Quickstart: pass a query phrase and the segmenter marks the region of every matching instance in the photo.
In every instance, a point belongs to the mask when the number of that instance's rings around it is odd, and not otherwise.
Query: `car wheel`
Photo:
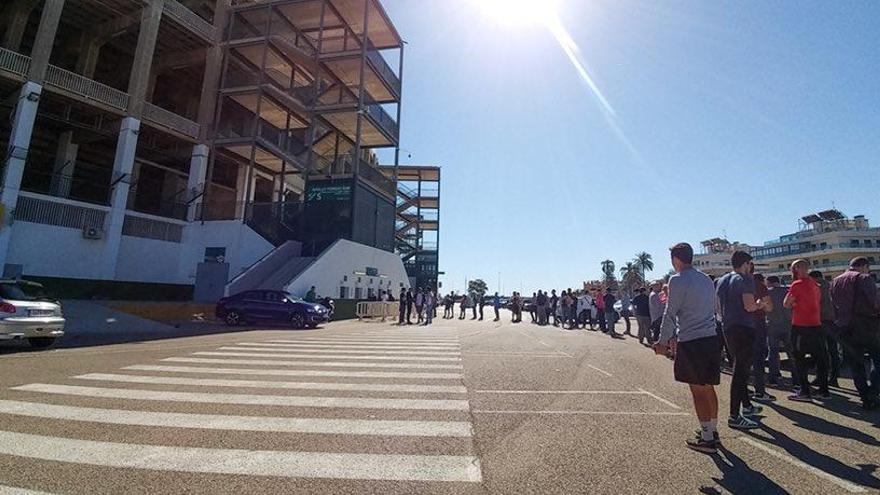
[[[304,328],[305,324],[305,320],[303,316],[299,314],[293,314],[290,319],[291,326],[295,329],[300,329]]]
[[[231,311],[227,313],[224,319],[225,323],[229,326],[238,326],[241,322],[241,315],[236,311]]]
[[[54,343],[56,339],[52,337],[37,337],[33,338],[28,338],[29,345],[35,348],[46,348],[50,346]]]

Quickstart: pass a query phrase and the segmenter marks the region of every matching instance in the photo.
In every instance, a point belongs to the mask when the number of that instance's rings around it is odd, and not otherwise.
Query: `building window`
[[[867,247],[872,247],[872,240],[868,239],[867,239],[865,240],[864,241],[864,246]]]
[[[817,266],[819,265],[819,261],[817,258],[816,260],[812,260],[812,264],[813,266]]]
[[[343,276],[343,281],[346,282],[348,281],[348,276],[346,275]]]
[[[372,278],[370,278],[369,283],[370,285],[374,284],[374,279]]]
[[[355,299],[359,300],[362,299],[363,299],[363,289],[360,287],[356,287],[355,290]]]
[[[873,265],[875,262],[875,257],[868,257],[868,259],[869,263]]]
[[[851,247],[859,247],[860,244],[858,239],[851,239],[850,244]]]
[[[375,297],[375,289],[373,288],[368,288],[368,299],[374,299]]]
[[[362,282],[362,278],[360,277],[358,277],[357,282],[360,283]]]
[[[344,286],[340,286],[339,291],[339,298],[342,299],[347,299],[348,297],[349,292],[349,288]]]

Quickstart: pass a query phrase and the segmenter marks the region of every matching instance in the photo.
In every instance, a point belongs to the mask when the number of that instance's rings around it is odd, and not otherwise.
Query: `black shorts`
[[[721,353],[722,347],[720,338],[716,336],[712,336],[685,342],[678,342],[674,365],[674,375],[676,381],[695,385],[720,385]]]

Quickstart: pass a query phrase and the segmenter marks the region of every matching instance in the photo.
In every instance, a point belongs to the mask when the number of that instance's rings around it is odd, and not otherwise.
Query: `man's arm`
[[[868,277],[860,277],[858,289],[862,291],[865,298],[871,308],[872,306],[874,314],[880,313],[880,301],[878,301],[878,295],[877,288],[872,279]]]
[[[659,344],[666,345],[670,339],[674,336],[677,324],[676,319],[684,298],[683,287],[680,288],[679,277],[673,277],[669,279],[668,288],[668,295],[666,308],[662,320],[660,335],[658,341]]]
[[[772,312],[774,307],[772,299],[769,295],[769,294],[761,298],[760,301],[763,305],[763,310],[766,312]]]
[[[786,295],[784,300],[783,303],[784,308],[788,309],[792,309],[796,304],[796,298],[790,290]]]
[[[742,297],[743,301],[743,305],[746,312],[752,313],[757,311],[763,308],[763,303],[756,300],[754,294],[750,293],[743,293]]]

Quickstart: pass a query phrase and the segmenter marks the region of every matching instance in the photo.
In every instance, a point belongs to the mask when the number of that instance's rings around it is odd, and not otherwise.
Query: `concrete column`
[[[51,190],[54,195],[65,198],[69,197],[71,186],[71,179],[74,174],[75,167],[78,151],[78,144],[73,142],[73,131],[65,131],[59,137],[58,147],[53,168],[53,175],[51,181]]]
[[[114,279],[122,233],[122,229],[127,205],[140,125],[140,121],[132,117],[127,117],[122,120],[120,132],[118,138],[112,179],[115,184],[111,191],[111,210],[108,215],[105,225],[105,251],[102,261],[101,274],[103,279],[110,280]]]
[[[189,203],[188,214],[188,221],[194,221],[199,208],[203,201],[206,188],[205,182],[207,172],[209,153],[209,149],[207,145],[203,144],[198,144],[193,147],[188,178],[186,199]]]
[[[246,205],[249,201],[248,181],[249,177],[249,167],[241,164],[238,169],[235,196],[236,206],[235,219],[243,219]]]
[[[129,189],[127,203],[127,209],[133,209],[135,205],[137,193],[138,188],[137,187],[142,166],[140,162],[135,161],[132,167],[131,176],[129,183]]]
[[[84,30],[80,37],[79,50],[75,68],[76,72],[88,78],[93,79],[101,49],[102,41],[94,35]]]
[[[4,13],[9,20],[9,23],[0,44],[3,47],[16,52],[20,50],[21,44],[27,25],[29,17],[33,10],[37,4],[37,0],[16,0],[9,3]]]
[[[273,177],[273,202],[283,202],[283,197],[284,186],[282,179],[282,174],[275,174]]]
[[[54,44],[56,34],[64,4],[64,0],[48,0],[44,3],[36,38],[31,53],[31,61],[28,76],[29,80],[42,84],[45,78]]]
[[[163,0],[149,0],[142,13],[137,45],[133,59],[133,63],[128,86],[128,92],[130,99],[128,115],[139,119],[143,111],[143,107],[150,83],[155,47],[164,4]]]
[[[0,193],[0,203],[3,209],[0,221],[0,268],[5,265],[11,233],[11,218],[16,207],[32,134],[35,119],[37,114],[38,104],[42,89],[42,85],[29,81],[23,85],[14,112],[12,126],[8,148],[6,154],[7,158],[3,175],[3,187]]]

